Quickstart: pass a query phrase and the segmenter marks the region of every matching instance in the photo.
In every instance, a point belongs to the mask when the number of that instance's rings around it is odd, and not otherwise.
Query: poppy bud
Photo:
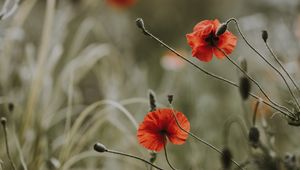
[[[290,170],[294,169],[298,169],[296,168],[297,166],[296,156],[293,154],[287,153],[285,156],[283,161],[286,168],[287,169],[292,169]]]
[[[246,77],[244,76],[240,78],[239,87],[240,94],[243,100],[246,100],[249,96],[249,95],[251,88],[251,84],[250,80]]]
[[[5,125],[7,121],[8,120],[4,117],[1,117],[1,120],[0,121],[2,125]]]
[[[168,95],[168,101],[171,105],[173,101],[173,95]]]
[[[155,96],[153,91],[149,90],[149,97],[150,111],[155,111],[156,109],[156,105],[155,102],[156,104]]]
[[[268,37],[268,32],[265,30],[263,30],[262,33],[262,38],[264,41],[265,43],[267,41]]]
[[[259,130],[255,127],[251,127],[249,132],[249,136],[248,136],[250,144],[255,148],[258,146],[259,138],[260,137]]]
[[[102,152],[100,153],[105,152],[107,151],[107,149],[104,145],[100,143],[96,143],[94,146],[94,150],[98,152]]]
[[[145,35],[149,35],[149,34],[146,30],[145,26],[144,25],[143,19],[142,18],[138,18],[137,17],[136,22],[137,27],[141,29]]]
[[[217,35],[215,36],[219,36],[223,34],[223,32],[224,34],[227,29],[227,23],[224,23],[220,24],[220,25],[217,29],[215,34]]]
[[[12,103],[8,103],[8,108],[9,112],[13,112],[14,108],[14,104]]]
[[[224,148],[222,151],[221,160],[223,168],[226,170],[230,168],[232,163],[231,161],[232,157],[232,155],[229,149],[228,148]]]
[[[247,72],[248,68],[247,60],[244,58],[243,57],[240,61],[240,65],[242,69],[246,72]]]
[[[150,162],[153,163],[154,163],[157,157],[157,153],[152,151],[150,154]]]

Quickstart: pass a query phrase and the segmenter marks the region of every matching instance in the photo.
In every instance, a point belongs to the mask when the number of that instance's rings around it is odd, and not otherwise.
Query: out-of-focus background
[[[110,154],[100,154],[93,151],[92,146],[99,141],[109,148],[149,159],[149,152],[137,143],[136,128],[149,110],[148,97],[149,88],[156,93],[158,107],[168,107],[167,94],[174,94],[174,108],[183,112],[191,122],[191,131],[220,149],[224,147],[226,140],[236,162],[243,162],[251,157],[247,135],[251,120],[255,100],[251,99],[243,102],[237,89],[203,74],[190,65],[184,62],[141,32],[135,25],[135,19],[139,17],[143,18],[147,29],[200,66],[216,74],[237,82],[242,74],[227,60],[219,60],[215,58],[210,63],[203,63],[191,57],[191,50],[186,41],[185,35],[191,32],[195,24],[206,19],[218,19],[223,22],[232,17],[237,18],[244,33],[251,43],[277,66],[267,50],[261,38],[261,30],[269,30],[269,43],[284,65],[299,83],[300,2],[296,0],[187,0],[140,0],[128,7],[117,7],[104,0],[23,0],[17,5],[11,0],[8,5],[2,0],[2,13],[12,11],[11,15],[6,15],[0,23],[0,89],[1,117],[6,117],[10,152],[17,169],[77,169],[91,170],[96,169],[119,170],[146,169],[145,164],[132,159]],[[273,70],[247,46],[238,33],[235,26],[231,24],[228,29],[238,36],[238,45],[230,57],[238,62],[243,58],[247,60],[250,73],[275,101],[283,105],[290,106],[291,98],[284,83]],[[288,125],[284,118],[267,106],[260,105],[257,125],[266,132],[261,138],[267,138],[269,133],[274,143],[274,154],[281,158],[288,152],[299,155],[299,129]],[[168,145],[169,159],[177,169],[193,169],[208,170],[221,168],[220,155],[211,149],[190,137],[185,144],[178,146]],[[2,127],[0,133],[0,167],[4,170],[11,168],[6,152]],[[163,153],[158,153],[156,164],[168,169]],[[229,128],[224,124],[237,119],[239,123],[232,124],[229,135],[224,138],[224,130]],[[253,86],[252,92],[259,94],[257,88]],[[252,164],[246,169],[257,169]],[[14,109],[9,103],[14,103]],[[262,122],[266,125],[264,129]]]

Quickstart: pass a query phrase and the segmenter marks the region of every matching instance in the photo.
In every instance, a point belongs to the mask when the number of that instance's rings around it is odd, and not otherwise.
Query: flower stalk
[[[242,38],[249,47],[265,61],[272,69],[276,71],[281,78],[282,78],[295,102],[297,106],[297,109],[300,110],[300,106],[295,96],[286,80],[280,71],[271,63],[267,60],[265,56],[264,56],[255,48],[249,42],[246,38],[244,34],[243,34],[241,30],[238,22],[237,19],[233,18],[231,18],[226,21],[227,26],[232,20],[235,24],[239,33],[242,37]],[[267,38],[266,33],[263,37],[265,43],[267,44]],[[274,104],[270,99],[266,96],[268,100]]]
[[[94,146],[94,150],[100,153],[106,153],[104,152],[115,154],[124,156],[139,160],[154,167],[159,170],[163,170],[163,169],[155,165],[148,161],[136,156],[129,154],[117,151],[107,149],[104,145],[100,143],[96,143]]]
[[[234,87],[239,88],[239,85],[227,79],[210,72],[204,69],[197,65],[192,61],[182,55],[174,49],[155,36],[152,34],[145,28],[144,23],[143,21],[143,27],[138,26],[138,28],[140,28],[144,34],[150,37],[156,41],[161,45],[169,50],[185,61],[193,66],[198,70],[209,76],[210,76],[218,80],[226,83]],[[293,113],[291,111],[287,111],[280,109],[282,108],[277,106],[264,100],[262,100],[263,103],[276,110],[290,118],[292,120],[296,120],[296,117],[292,116],[290,116],[287,112]],[[254,94],[249,92],[252,97],[256,99],[260,99],[259,98],[258,96]],[[140,24],[143,20],[140,18],[139,18],[136,20],[137,24]]]
[[[7,125],[7,119],[3,117],[1,117],[1,121],[0,119],[3,128],[4,136],[6,151],[7,156],[10,163],[12,169],[15,170],[16,170],[16,168],[14,162],[12,160],[9,149],[8,142],[7,130],[6,127],[7,129],[6,123]]]

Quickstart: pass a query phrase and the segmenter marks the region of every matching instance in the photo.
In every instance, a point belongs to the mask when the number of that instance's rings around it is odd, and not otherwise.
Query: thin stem
[[[164,152],[166,160],[168,164],[172,170],[176,170],[171,164],[169,161],[167,152],[166,147],[166,145],[164,145]]]
[[[223,132],[224,144],[226,146],[228,145],[228,141],[230,129],[234,123],[238,123],[237,124],[240,128],[241,131],[245,137],[246,139],[247,137],[247,128],[245,124],[243,124],[242,120],[238,117],[231,117],[225,121]]]
[[[231,18],[225,23],[228,24],[232,21],[234,21],[235,24],[239,33],[242,37],[243,39],[250,48],[256,53],[273,69],[277,72],[284,81],[286,85],[287,86],[290,93],[295,101],[297,105],[298,110],[300,110],[300,106],[293,92],[292,92],[290,87],[286,80],[280,71],[271,63],[256,49],[251,45],[242,32],[238,23],[237,19],[233,18]],[[271,101],[268,99],[271,103],[273,101]]]
[[[107,150],[106,152],[110,153],[117,154],[133,158],[144,162],[145,163],[146,163],[156,168],[156,169],[163,170],[163,169],[155,165],[148,161],[143,159],[136,156],[121,152],[112,150]]]
[[[272,55],[275,60],[280,66],[282,69],[286,74],[291,81],[297,90],[299,94],[300,93],[300,89],[298,85],[296,83],[292,77],[287,71],[284,67],[283,65],[275,54],[271,47],[269,46],[268,42],[265,42],[265,44],[267,48]]]
[[[178,121],[178,119],[177,118],[174,110],[172,104],[170,104],[170,106],[172,110],[173,115],[175,119],[177,125],[180,129],[194,138],[202,143],[206,145],[217,152],[222,155],[223,154],[222,151],[217,148],[211,144],[197,136],[191,132],[187,131],[183,128],[182,127]],[[242,166],[241,168],[240,166],[235,160],[231,159],[231,160],[238,168],[243,170]]]
[[[179,57],[196,68],[198,70],[209,76],[210,76],[220,81],[224,82],[237,88],[239,88],[239,85],[231,81],[208,71],[202,68],[197,65],[192,61],[188,59],[172,48],[158,38],[152,34],[147,30],[144,27],[142,30],[145,35],[149,36],[159,43],[161,45],[171,51]],[[281,109],[277,106],[273,104],[263,100],[262,102],[272,108],[276,110],[290,118],[290,119],[295,120],[295,118],[290,116],[287,112]],[[257,99],[259,99],[260,98],[256,95],[252,93],[248,93],[251,94],[249,95]]]
[[[260,101],[259,99],[256,103],[255,108],[253,115],[253,119],[252,120],[253,126],[255,126],[257,113],[260,102]]]
[[[7,156],[13,170],[16,170],[15,164],[14,164],[10,155],[8,143],[7,131],[6,126],[6,120],[5,118],[1,118],[1,123],[3,128],[5,143],[6,150]]]
[[[271,99],[266,93],[255,79],[254,79],[245,71],[233,60],[221,49],[219,47],[215,46],[215,48],[216,48],[223,53],[230,62],[234,65],[246,76],[256,85],[263,94],[270,102],[278,107],[282,108],[286,110],[291,113],[293,116],[292,116],[288,114],[285,114],[285,116],[287,116],[293,119],[295,115],[285,107],[280,105],[276,103],[272,100]]]

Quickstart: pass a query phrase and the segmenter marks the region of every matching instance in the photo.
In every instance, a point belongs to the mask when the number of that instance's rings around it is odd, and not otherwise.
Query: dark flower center
[[[209,36],[205,38],[205,42],[206,42],[211,46],[216,46],[219,40],[219,37],[216,36],[214,32],[212,32],[208,35]]]
[[[163,129],[158,132],[162,135],[167,135],[168,132],[164,129]]]

